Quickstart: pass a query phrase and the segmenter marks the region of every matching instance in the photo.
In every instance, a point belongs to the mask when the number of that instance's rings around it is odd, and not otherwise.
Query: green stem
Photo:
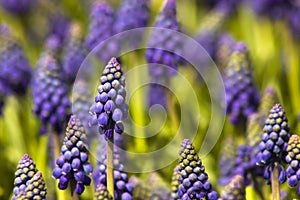
[[[114,200],[114,183],[113,164],[113,158],[114,140],[114,133],[113,133],[111,138],[107,140],[107,188],[109,193],[112,197]]]
[[[276,162],[275,162],[273,167],[271,176],[272,192],[272,200],[280,200],[280,191],[278,179],[279,173],[278,167],[278,163]]]

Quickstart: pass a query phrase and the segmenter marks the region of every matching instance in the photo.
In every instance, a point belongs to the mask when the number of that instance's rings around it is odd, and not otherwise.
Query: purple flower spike
[[[269,174],[268,171],[272,170],[275,162],[278,164],[280,171],[283,171],[281,164],[284,160],[287,153],[287,145],[290,137],[288,121],[284,110],[280,104],[275,104],[269,113],[268,119],[266,119],[265,124],[263,129],[263,133],[260,144],[259,143],[260,151],[256,156],[257,164],[264,166],[266,165],[265,174]],[[285,181],[284,174],[280,174],[280,181]],[[264,177],[268,178],[269,176]]]
[[[25,191],[18,194],[17,199],[37,199],[46,200],[47,190],[44,179],[43,180],[42,173],[40,172],[38,172],[27,182]]]
[[[189,139],[185,139],[181,144],[181,148],[179,154],[179,172],[180,170],[179,179],[180,184],[178,190],[178,195],[180,199],[193,200],[207,199],[208,200],[218,200],[218,194],[213,190],[211,185],[208,179],[208,175],[206,172],[201,160],[198,156],[196,151]]]
[[[66,47],[64,50],[63,65],[64,76],[67,80],[69,84],[73,84],[77,75],[77,73],[79,69],[87,54],[87,52],[83,43],[83,39],[81,27],[78,23],[72,23],[69,30],[69,35]]]
[[[33,161],[29,156],[28,154],[25,154],[19,162],[15,174],[14,187],[13,191],[14,195],[12,199],[15,200],[16,200],[18,196],[25,192],[26,187],[28,183],[34,176],[38,171],[36,168],[36,164]]]
[[[47,131],[47,124],[51,125],[55,132],[60,133],[63,129],[64,125],[67,121],[69,117],[70,108],[70,104],[68,96],[68,89],[62,76],[62,71],[57,61],[52,53],[53,53],[52,49],[48,48],[42,55],[38,62],[37,70],[35,72],[34,78],[32,83],[35,87],[32,87],[32,92],[34,104],[33,112],[38,116],[42,123],[41,130]],[[54,43],[52,47],[57,47]]]
[[[12,94],[17,95],[25,95],[26,92],[31,79],[32,74],[32,70],[24,53],[21,47],[18,43],[16,39],[11,33],[9,27],[4,24],[1,27],[0,38],[2,41],[2,45],[0,51],[0,93],[4,96]]]
[[[100,85],[98,89],[99,94],[96,95],[94,105],[91,107],[90,112],[93,115],[98,119],[98,124],[101,130],[105,134],[105,138],[107,139],[111,138],[114,133],[113,130],[117,133],[121,134],[124,128],[123,127],[122,120],[126,117],[128,110],[128,106],[125,100],[126,96],[125,87],[125,78],[121,69],[121,67],[116,58],[112,58],[104,69],[100,78]],[[115,95],[111,95],[112,92]]]
[[[295,187],[298,185],[299,185],[298,189],[298,193],[300,196],[300,184],[299,186],[300,178],[300,161],[299,157],[300,153],[300,137],[297,135],[292,135],[289,140],[287,150],[287,155],[285,158],[286,161],[289,165],[287,170],[285,171],[287,172],[288,184],[291,187]]]
[[[249,115],[253,114],[257,109],[260,97],[258,92],[253,83],[252,76],[251,68],[246,45],[243,43],[237,43],[235,46],[235,51],[231,55],[225,73],[225,87],[226,93],[227,113],[230,117],[231,123],[235,125],[241,123],[245,121]]]
[[[97,48],[101,43],[113,36],[113,32],[114,16],[114,10],[110,5],[103,1],[100,1],[95,3],[92,7],[90,18],[89,29],[88,35],[85,42],[87,48],[91,51],[96,48],[95,52],[98,58],[104,62],[108,62],[113,55],[117,55],[119,48],[119,44],[115,41],[106,42],[101,48]]]
[[[114,26],[114,33],[116,34],[125,31],[137,28],[146,27],[148,23],[149,17],[149,0],[123,0],[119,9],[116,15],[116,20]],[[143,35],[136,33],[138,34],[131,34],[129,39],[128,37],[129,42],[133,47],[137,47],[143,38]]]
[[[82,194],[86,186],[90,185],[90,179],[88,176],[92,170],[92,165],[89,163],[87,154],[88,152],[88,148],[86,144],[86,137],[85,130],[79,119],[73,114],[70,118],[66,131],[66,135],[64,139],[63,145],[61,149],[61,153],[60,157],[56,161],[57,167],[55,167],[52,174],[55,179],[59,179],[59,186],[58,184],[59,189],[63,190],[67,188],[70,181],[76,184],[75,191],[78,195]]]

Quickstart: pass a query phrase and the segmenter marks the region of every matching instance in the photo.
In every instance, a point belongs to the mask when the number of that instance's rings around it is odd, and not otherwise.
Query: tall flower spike
[[[128,182],[128,177],[126,173],[125,171],[124,173],[124,167],[120,162],[120,155],[115,150],[114,155],[114,165],[113,169],[114,179],[114,198],[117,200],[133,200],[132,195],[133,189],[132,185]],[[97,185],[102,184],[106,186],[107,184],[107,162],[106,155],[102,155],[98,161],[97,166],[93,173],[93,178],[95,185]]]
[[[179,181],[180,173],[178,164],[174,169],[172,177],[171,188],[172,192],[171,190],[171,198],[174,200],[178,200],[180,199],[178,195]]]
[[[34,177],[38,170],[36,169],[36,165],[33,161],[29,156],[28,154],[25,154],[19,162],[15,174],[14,187],[13,191],[14,195],[12,199],[14,200],[15,199],[21,194],[19,193],[25,192],[26,186],[28,181]]]
[[[221,195],[221,200],[246,200],[245,182],[243,176],[239,175],[237,175],[233,177],[230,182],[225,188]]]
[[[0,31],[0,35],[2,42],[0,53],[0,81],[3,88],[7,90],[3,92],[6,95],[10,93],[17,95],[23,95],[25,94],[31,79],[32,74],[32,70],[25,55],[24,55],[23,51],[21,47],[16,40],[12,35],[8,27],[6,27],[6,30]],[[5,24],[1,26],[6,26]]]
[[[78,194],[82,194],[85,188],[85,186],[89,186],[91,181],[90,177],[88,176],[92,171],[92,166],[88,160],[88,148],[86,144],[86,136],[84,128],[81,123],[79,119],[73,114],[70,118],[66,131],[66,136],[65,136],[63,144],[61,148],[61,152],[60,156],[56,160],[57,167],[55,167],[52,174],[54,178],[59,180],[58,188],[62,190],[67,189],[69,181],[71,185],[71,188],[74,183],[75,187],[75,192]]]
[[[40,130],[41,134],[47,132],[47,124],[51,125],[55,132],[59,133],[63,130],[64,124],[68,119],[70,110],[70,104],[68,96],[68,89],[66,84],[62,77],[62,71],[57,61],[54,56],[54,50],[57,46],[56,41],[51,41],[46,45],[50,46],[47,49],[42,55],[38,62],[38,65],[34,75],[32,91],[34,105],[33,109],[34,113],[38,116],[42,123],[42,126]]]
[[[37,199],[46,200],[47,190],[44,179],[43,180],[42,174],[41,172],[37,172],[27,183],[27,185],[25,191],[19,194],[18,198],[25,199]]]
[[[95,199],[98,200],[113,200],[113,199],[110,194],[109,194],[107,189],[105,185],[101,184],[100,184],[96,186],[95,195]]]
[[[171,51],[180,50],[183,45],[181,41],[180,42],[175,34],[170,34],[170,30],[176,31],[180,31],[180,27],[176,18],[176,0],[166,0],[163,8],[159,14],[153,27],[159,28],[163,29],[157,29],[151,34],[149,42],[149,46],[154,48],[147,48],[146,53],[146,59],[149,64],[154,63],[166,65],[171,69],[166,68],[162,68],[159,66],[149,66],[150,75],[156,78],[162,77],[162,78],[170,76],[174,74],[174,70],[177,70],[177,66],[182,60],[179,55]],[[162,50],[164,49],[168,49],[170,51]]]
[[[218,194],[212,188],[211,184],[208,180],[208,176],[203,165],[202,164],[201,160],[198,156],[196,151],[189,139],[185,139],[181,144],[181,149],[179,153],[179,166],[180,174],[179,178],[180,184],[178,191],[178,196],[183,200],[198,200],[202,199],[213,200],[218,200]]]
[[[299,185],[298,189],[298,193],[300,196],[300,184],[299,186],[300,178],[300,137],[297,135],[292,135],[289,140],[287,150],[287,155],[285,158],[286,161],[289,165],[286,171],[287,172],[288,184],[291,187],[295,187],[298,185]]]
[[[74,22],[70,27],[69,30],[69,36],[66,47],[64,50],[63,65],[64,76],[67,80],[69,84],[73,84],[76,78],[77,73],[79,69],[87,54],[84,43],[83,42],[83,36],[80,24]]]
[[[100,78],[100,85],[98,88],[98,93],[95,97],[95,104],[91,108],[91,112],[93,115],[93,119],[91,120],[91,124],[94,125],[97,123],[104,134],[106,139],[111,138],[114,130],[117,134],[122,134],[124,129],[122,121],[127,115],[128,109],[128,105],[125,100],[126,95],[125,86],[125,78],[121,69],[121,67],[116,58],[112,58],[104,69],[101,77]]]
[[[269,113],[268,119],[266,119],[260,144],[259,145],[260,153],[259,151],[256,157],[257,163],[266,167],[264,175],[265,179],[270,179],[270,173],[272,169],[275,162],[279,164],[280,175],[279,178],[279,182],[282,183],[285,181],[286,177],[283,169],[281,165],[287,153],[288,139],[289,141],[290,135],[289,131],[290,129],[288,122],[284,109],[282,108],[280,104],[275,104]]]
[[[240,42],[235,45],[235,49],[231,56],[226,70],[224,79],[225,79],[226,100],[227,106],[227,114],[230,115],[230,119],[231,123],[235,125],[244,122],[247,118],[247,117],[256,111],[258,106],[259,100],[260,99],[259,94],[253,83],[250,61],[248,57],[248,49],[246,44]]]
[[[125,31],[137,28],[146,27],[148,23],[149,17],[149,0],[123,0],[117,13],[116,14],[116,19],[114,25],[114,33],[116,34]],[[130,34],[130,38],[128,38],[130,43],[133,47],[136,47],[143,38],[142,34],[136,34]]]
[[[103,42],[105,42],[105,44],[99,48],[96,49],[96,54],[104,63],[108,62],[110,58],[114,55],[117,55],[119,47],[118,43],[119,42],[110,40],[111,41],[107,42],[104,41],[106,40],[110,38],[113,34],[114,15],[114,11],[112,7],[107,3],[104,1],[97,1],[92,7],[90,18],[88,35],[85,42],[87,48],[91,51]]]
[[[261,143],[261,139],[263,126],[261,123],[261,115],[257,113],[253,113],[255,114],[250,115],[248,119],[246,131],[247,139],[247,143],[252,149],[252,154],[255,158],[260,150],[259,147],[259,145],[260,141]]]

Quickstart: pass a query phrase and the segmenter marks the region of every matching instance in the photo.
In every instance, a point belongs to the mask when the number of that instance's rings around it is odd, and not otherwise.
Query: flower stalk
[[[279,174],[278,164],[279,163],[275,162],[272,170],[271,177],[272,194],[272,200],[280,200],[280,189],[278,180]]]

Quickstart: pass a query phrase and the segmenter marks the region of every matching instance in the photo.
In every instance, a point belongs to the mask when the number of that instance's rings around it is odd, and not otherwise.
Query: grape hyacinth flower
[[[233,172],[236,167],[236,163],[235,161],[237,154],[237,146],[235,141],[233,137],[227,137],[224,141],[222,145],[222,150],[221,148],[220,156],[218,164],[218,168],[220,169],[220,174],[219,183],[222,187],[223,186],[227,185],[230,181],[233,175]]]
[[[25,154],[19,162],[15,174],[14,187],[13,191],[14,195],[12,199],[14,200],[17,199],[18,195],[20,195],[20,193],[25,192],[26,187],[29,180],[33,178],[34,176],[38,171],[36,167],[36,165],[28,154]]]
[[[291,32],[293,37],[296,39],[300,39],[300,26],[298,22],[299,22],[300,18],[300,7],[296,8],[294,8],[289,11],[287,15],[290,31]]]
[[[178,164],[174,169],[172,177],[171,188],[172,192],[171,190],[171,198],[174,200],[178,200],[180,199],[178,195],[179,181],[180,173]]]
[[[11,33],[8,27],[2,27],[0,32],[0,36],[2,40],[2,43],[0,53],[0,74],[1,90],[3,90],[3,95],[15,94],[16,95],[25,95],[27,89],[31,79],[32,74],[32,70],[24,53],[21,47]],[[1,26],[6,26],[5,24]]]
[[[116,40],[111,40],[107,42],[104,41],[108,39],[113,35],[114,14],[114,10],[109,4],[104,1],[97,1],[92,7],[90,18],[88,35],[86,39],[85,44],[89,51],[91,51],[103,42],[106,43],[102,44],[101,49],[99,48],[96,49],[96,56],[100,59],[105,63],[109,61],[112,56],[117,54],[119,50],[119,45]]]
[[[59,48],[62,48],[62,44],[64,44],[65,43],[67,39],[70,22],[69,20],[63,13],[59,12],[52,12],[48,17],[48,34],[49,36],[53,36],[54,35],[58,40],[60,45]]]
[[[227,106],[227,114],[230,115],[230,120],[232,124],[236,125],[245,121],[249,115],[253,114],[257,109],[260,97],[258,92],[254,85],[252,75],[249,57],[248,56],[248,49],[245,43],[236,43],[233,53],[231,54],[229,62],[226,70],[224,79],[225,79],[226,100]]]
[[[95,195],[94,195],[96,200],[113,200],[112,196],[109,194],[107,189],[105,185],[101,184],[99,184],[98,186],[97,184],[95,191]]]
[[[237,175],[233,177],[230,182],[225,188],[221,195],[221,196],[220,200],[246,200],[245,182],[243,176],[239,175]]]
[[[72,23],[69,29],[69,35],[68,40],[66,46],[64,50],[63,65],[64,76],[67,80],[67,81],[71,86],[75,80],[79,69],[87,54],[84,43],[83,42],[83,37],[81,27],[78,23]]]
[[[114,157],[113,165],[114,185],[114,199],[119,200],[129,200],[133,199],[132,196],[133,188],[131,184],[129,183],[127,174],[124,171],[124,167],[120,162],[120,156],[115,150]],[[102,155],[98,161],[97,166],[93,173],[93,178],[95,185],[103,184],[105,187],[107,184],[107,156],[102,154]]]
[[[183,59],[179,56],[180,52],[183,47],[183,42],[179,40],[177,34],[172,34],[171,30],[179,32],[180,30],[179,24],[176,17],[176,0],[166,0],[163,7],[158,16],[154,25],[155,29],[150,36],[149,45],[152,48],[147,48],[146,53],[146,59],[149,65],[149,72],[152,79],[153,83],[156,83],[162,81],[168,84],[170,77],[175,75],[179,64],[183,64]],[[156,104],[167,105],[164,101],[166,94],[161,94],[163,90],[164,90],[162,86],[155,84],[150,84],[150,89],[148,93],[149,99],[149,106]],[[156,99],[153,97],[159,97],[160,97]]]
[[[53,168],[53,177],[59,180],[58,188],[62,190],[66,189],[68,186],[69,181],[70,183],[72,193],[73,192],[80,195],[84,192],[85,186],[89,186],[91,182],[89,175],[92,171],[92,166],[88,160],[88,147],[85,142],[86,142],[86,136],[84,128],[81,123],[79,119],[73,114],[70,118],[66,131],[66,136],[65,136],[63,144],[61,148],[61,152],[60,156],[56,160],[57,167]]]
[[[218,194],[212,188],[211,184],[208,180],[208,176],[203,165],[201,160],[198,156],[196,151],[189,139],[185,139],[181,144],[181,149],[179,153],[179,168],[180,172],[179,179],[180,185],[178,191],[178,196],[183,200],[199,200],[197,199],[217,200],[218,198]]]
[[[93,115],[93,119],[91,120],[91,124],[94,125],[98,123],[102,133],[104,133],[106,139],[111,139],[114,133],[115,132],[122,135],[124,128],[122,121],[127,115],[128,110],[128,106],[125,100],[126,96],[125,85],[125,78],[121,69],[121,67],[116,58],[112,58],[104,69],[101,77],[100,78],[100,85],[98,88],[98,93],[95,97],[95,103],[91,108],[91,112]]]
[[[35,0],[21,0],[17,1],[13,0],[0,0],[0,3],[1,5],[4,9],[12,14],[16,15],[20,15],[27,14],[30,10],[34,4],[35,2]]]
[[[286,174],[283,168],[282,164],[285,160],[285,155],[286,157],[287,151],[288,141],[290,137],[288,121],[284,110],[279,103],[277,104],[270,110],[268,118],[265,122],[264,129],[263,127],[263,132],[259,146],[260,150],[256,156],[257,164],[265,167],[264,178],[268,180],[269,184],[271,179],[272,186],[272,190],[273,198],[280,199],[279,186],[278,182],[281,184],[285,182],[286,178]]]
[[[181,60],[180,56],[174,52],[166,51],[161,49],[167,49],[172,50],[179,49],[183,45],[181,41],[178,41],[176,34],[172,34],[168,33],[167,29],[175,31],[180,31],[180,27],[176,18],[176,0],[166,0],[163,8],[159,14],[154,25],[154,27],[162,29],[154,31],[151,35],[149,42],[149,46],[158,48],[147,48],[146,53],[146,59],[149,64],[154,63],[166,65],[172,69],[163,68],[156,66],[149,66],[150,75],[156,78],[165,76],[168,77],[173,75],[175,70],[177,70],[177,67]]]
[[[116,14],[116,18],[113,29],[115,34],[123,32],[129,30],[137,28],[146,27],[148,23],[149,17],[149,0],[123,0],[117,13]],[[130,38],[126,38],[129,40],[129,44],[134,47],[137,47],[143,38],[143,37],[142,33],[139,34],[137,33],[133,34],[129,34]]]
[[[37,199],[46,200],[47,190],[44,179],[43,180],[42,174],[41,172],[37,172],[27,183],[26,189],[19,194],[17,198],[24,199]]]
[[[288,181],[288,185],[291,187],[296,187],[299,183],[300,181],[300,137],[297,135],[292,135],[289,140],[287,150],[287,155],[285,158],[286,162],[289,164],[287,170],[286,170]],[[299,184],[298,190],[298,194],[300,195],[300,186]]]
[[[59,133],[63,130],[64,124],[68,120],[70,109],[70,102],[68,96],[68,89],[62,76],[62,70],[59,65],[55,57],[55,48],[57,47],[57,43],[53,41],[48,43],[46,52],[44,52],[38,62],[37,69],[34,76],[33,83],[32,92],[34,105],[33,112],[38,116],[42,123],[40,131],[42,134],[47,132],[47,125],[51,125],[54,132]]]

